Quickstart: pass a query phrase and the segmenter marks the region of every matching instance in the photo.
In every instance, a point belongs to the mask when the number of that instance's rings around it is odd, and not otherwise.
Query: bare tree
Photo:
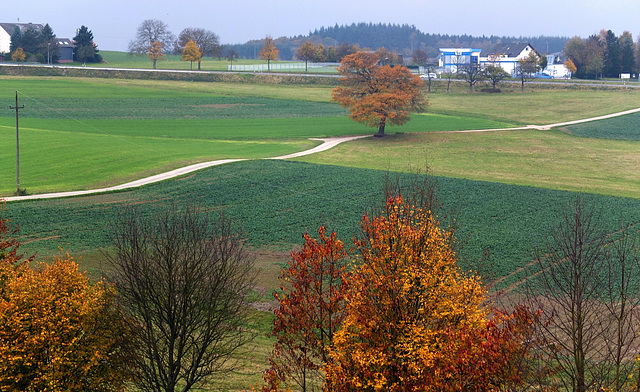
[[[558,366],[559,372],[557,379],[563,383],[566,390],[577,392],[604,388],[619,391],[632,370],[638,332],[637,328],[638,294],[632,291],[638,287],[638,274],[637,253],[627,240],[612,242],[612,237],[603,235],[600,223],[591,207],[587,207],[579,196],[573,207],[564,212],[558,227],[553,231],[543,249],[537,253],[538,272],[529,282],[528,298],[532,305],[543,310],[539,333],[541,344],[540,349],[552,363]]]
[[[201,28],[185,28],[179,35],[175,45],[174,53],[182,53],[186,45],[189,41],[193,40],[203,56],[221,57],[222,53],[222,46],[218,35],[211,31]],[[200,69],[200,63],[198,63],[198,69]]]
[[[598,226],[592,211],[586,210],[582,200],[578,199],[573,209],[564,213],[560,225],[553,231],[543,249],[537,256],[539,274],[534,281],[533,287],[537,288],[536,295],[531,297],[542,310],[546,321],[540,324],[544,344],[542,348],[559,366],[563,376],[559,377],[565,384],[565,389],[576,392],[583,392],[595,385],[598,375],[593,373],[602,363],[602,354],[599,350],[598,345],[602,338],[600,314],[597,304],[602,281],[599,273],[604,265],[603,261],[604,237],[597,232]]]
[[[114,225],[114,238],[115,252],[106,255],[113,269],[112,277],[124,309],[138,321],[141,331],[141,358],[136,365],[140,372],[138,386],[141,390],[159,392],[187,391],[214,375],[224,374],[233,368],[232,354],[253,337],[244,327],[247,321],[246,297],[253,280],[253,263],[246,251],[238,234],[234,232],[229,221],[222,216],[213,222],[203,212],[191,207],[180,213],[174,208],[153,217],[142,217],[134,209],[123,213]]]
[[[540,57],[532,50],[527,57],[522,58],[518,60],[518,64],[516,68],[516,74],[521,80],[521,91],[524,91],[524,85],[540,68]]]
[[[144,54],[148,52],[154,42],[160,42],[163,48],[172,48],[175,37],[170,31],[167,24],[159,20],[149,19],[142,22],[138,28],[135,39],[130,41],[128,51],[132,53]]]
[[[478,63],[470,62],[463,64],[459,64],[457,68],[459,74],[462,78],[469,86],[469,91],[472,92],[473,90],[473,86],[478,82],[485,79],[485,75],[482,69]]]

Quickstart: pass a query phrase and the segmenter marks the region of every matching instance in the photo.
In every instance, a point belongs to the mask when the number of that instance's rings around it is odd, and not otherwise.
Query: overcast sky
[[[407,24],[414,25],[425,33],[513,36],[529,36],[550,35],[586,37],[603,29],[610,29],[617,35],[628,29],[636,39],[640,31],[640,0],[382,0],[182,0],[24,0],[18,1],[0,0],[0,22],[49,23],[58,37],[72,38],[79,27],[84,24],[93,32],[96,43],[101,50],[126,50],[128,43],[135,35],[138,25],[146,19],[158,19],[168,24],[171,31],[177,35],[185,27],[198,27],[210,30],[219,35],[223,44],[243,43],[251,39],[259,39],[267,35],[275,37],[306,34],[317,28],[362,22]]]

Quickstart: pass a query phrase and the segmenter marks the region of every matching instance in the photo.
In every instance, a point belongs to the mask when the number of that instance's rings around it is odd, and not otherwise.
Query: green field
[[[371,133],[370,129],[349,120],[341,107],[328,102],[331,87],[272,86],[258,85],[237,87],[228,83],[149,82],[102,79],[48,78],[22,78],[2,77],[0,81],[0,88],[7,92],[8,105],[12,91],[18,90],[25,108],[21,112],[20,147],[21,187],[32,193],[85,189],[115,185],[193,163],[220,159],[273,157],[311,148],[319,142],[306,140],[310,138]],[[0,195],[7,196],[15,192],[15,119],[7,109],[0,119],[0,141],[4,147],[0,152]],[[469,118],[431,114],[427,116],[418,116],[402,130],[408,132],[440,131],[463,128],[471,122]],[[484,128],[506,127],[512,124],[486,119],[473,120],[474,126]]]
[[[517,290],[531,272],[532,253],[557,222],[558,214],[575,199],[576,191],[583,192],[585,201],[599,210],[604,231],[613,232],[623,223],[634,233],[640,218],[640,182],[636,173],[640,157],[639,114],[547,131],[515,130],[455,134],[447,131],[504,128],[533,124],[551,124],[626,110],[638,106],[640,91],[527,86],[525,94],[507,86],[502,94],[468,94],[458,85],[451,94],[444,93],[442,81],[436,82],[427,113],[417,115],[405,126],[387,128],[388,138],[356,140],[326,152],[290,161],[258,160],[310,148],[318,143],[307,138],[374,133],[372,129],[351,122],[340,107],[329,102],[332,86],[303,85],[65,78],[2,77],[0,84],[6,107],[14,104],[14,90],[18,90],[25,109],[21,111],[21,186],[31,193],[101,187],[124,182],[192,163],[223,158],[248,158],[252,160],[214,167],[185,176],[132,190],[85,197],[9,203],[3,215],[20,227],[21,250],[44,261],[62,249],[70,252],[93,277],[101,274],[103,258],[100,251],[110,247],[111,223],[121,209],[133,206],[149,216],[173,204],[201,206],[212,212],[224,211],[244,233],[260,268],[256,299],[267,302],[289,250],[300,244],[303,232],[315,233],[319,225],[326,225],[347,242],[358,233],[358,222],[364,212],[381,202],[385,176],[410,181],[410,172],[428,166],[438,180],[438,195],[444,204],[437,214],[458,210],[457,237],[461,245],[460,266],[480,272],[488,282],[498,278],[497,289]],[[0,195],[9,196],[15,189],[15,113],[7,109],[0,111]],[[258,383],[271,342],[261,336],[249,350],[242,371],[216,387],[240,391]],[[263,313],[259,330],[264,333],[269,327],[269,313]]]

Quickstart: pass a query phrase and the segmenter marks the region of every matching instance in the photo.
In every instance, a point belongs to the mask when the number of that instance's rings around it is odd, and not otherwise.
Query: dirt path
[[[86,195],[121,190],[138,187],[173,178],[206,168],[228,163],[242,161],[247,159],[226,159],[200,163],[188,166],[123,184],[115,186],[97,189],[77,191],[50,193],[33,195],[8,197],[4,198],[7,202],[25,200],[46,199]],[[548,130],[552,128],[611,118],[625,115],[640,112],[640,108],[637,108],[621,112],[585,119],[546,125],[529,125],[522,127],[493,129],[446,131],[447,132],[467,133],[474,132],[485,132],[509,130],[528,130],[533,129],[544,130]],[[320,145],[308,150],[282,156],[269,158],[264,159],[286,159],[308,155],[328,150],[342,143],[362,138],[369,137],[369,135],[361,135],[359,136],[353,136],[329,138],[313,138],[310,140],[319,140],[324,142]]]
[[[51,193],[8,197],[4,198],[7,202],[24,200],[47,199],[87,195],[134,188],[177,177],[206,168],[233,162],[243,161],[247,159],[225,159],[194,164],[167,172],[111,187],[87,190]],[[367,135],[363,136],[356,136],[329,138],[315,138],[311,140],[321,140],[323,143],[311,149],[288,155],[265,159],[285,159],[302,156],[325,151],[347,141],[363,138],[370,136]]]

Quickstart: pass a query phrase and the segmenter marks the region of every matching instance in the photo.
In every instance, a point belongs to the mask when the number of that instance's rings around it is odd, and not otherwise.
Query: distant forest
[[[439,48],[446,47],[471,47],[487,51],[493,44],[509,42],[528,42],[541,54],[561,52],[569,38],[565,37],[549,36],[529,37],[487,36],[476,37],[468,35],[451,35],[423,33],[414,26],[406,24],[366,23],[354,23],[350,25],[336,25],[332,27],[323,27],[315,30],[306,35],[274,38],[281,60],[293,60],[297,51],[301,44],[308,40],[326,46],[338,46],[344,43],[355,44],[362,48],[369,48],[373,50],[383,47],[406,57],[410,57],[415,49],[422,49],[434,60],[439,54]],[[225,50],[233,49],[242,58],[256,59],[263,44],[263,39],[250,41],[244,44],[225,45]]]

